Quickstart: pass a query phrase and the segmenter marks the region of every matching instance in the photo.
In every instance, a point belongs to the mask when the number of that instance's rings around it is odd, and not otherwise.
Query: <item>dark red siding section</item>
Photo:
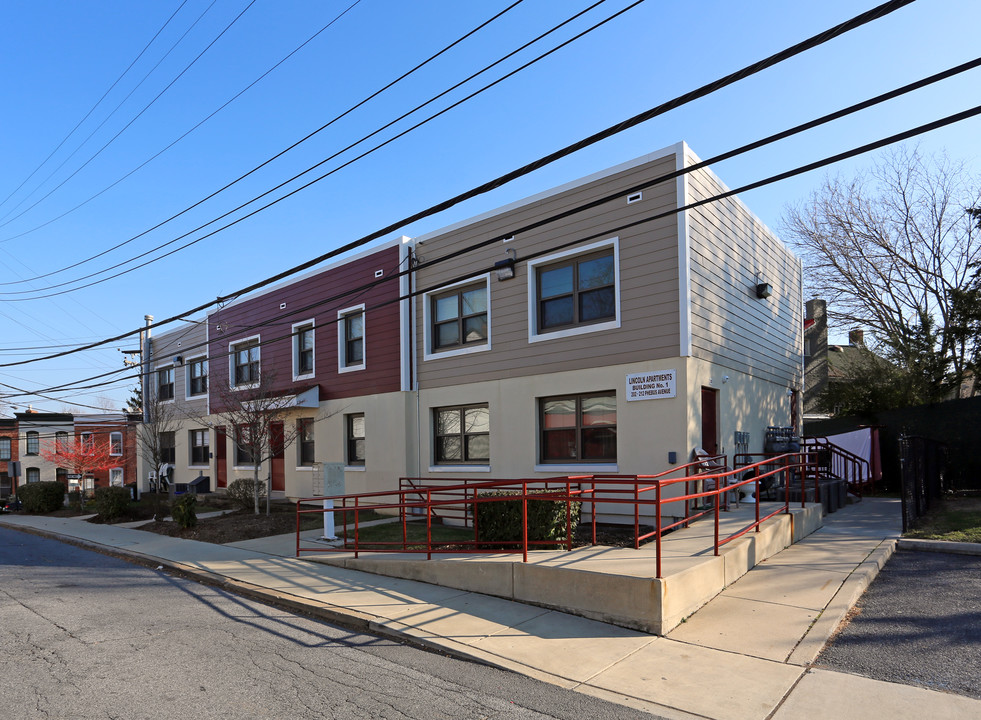
[[[399,391],[401,387],[399,272],[399,246],[393,245],[377,252],[305,278],[217,311],[209,315],[209,378],[213,410],[220,410],[218,387],[228,387],[229,363],[229,343],[259,335],[261,372],[272,378],[271,391],[287,393],[304,390],[315,384],[319,385],[321,400]],[[365,370],[338,373],[337,315],[339,311],[363,304],[365,308]],[[313,319],[315,323],[315,376],[311,379],[293,381],[293,348],[292,325]]]

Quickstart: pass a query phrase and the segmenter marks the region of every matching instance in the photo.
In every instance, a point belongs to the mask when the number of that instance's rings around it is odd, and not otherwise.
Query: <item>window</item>
[[[474,463],[485,464],[489,463],[489,412],[487,404],[452,408],[439,408],[434,410],[434,438],[435,460],[437,464],[459,464]]]
[[[541,457],[542,463],[583,462],[616,462],[616,397],[614,392],[547,398],[540,400]]]
[[[346,416],[347,456],[347,465],[354,466],[363,466],[365,462],[365,417],[363,413],[351,414]]]
[[[110,455],[115,456],[121,456],[123,453],[123,434],[120,432],[110,432]]]
[[[157,381],[158,399],[162,401],[171,400],[174,398],[174,370],[173,367],[157,370]]]
[[[209,433],[208,429],[194,429],[189,431],[190,465],[208,465],[210,460]]]
[[[470,345],[485,344],[488,338],[487,287],[486,282],[476,286],[471,286],[440,294],[431,297],[432,347],[433,352]]]
[[[300,466],[311,466],[315,464],[314,418],[302,418],[297,420],[298,461]]]
[[[28,431],[26,434],[26,455],[38,455],[39,451],[39,433],[36,431]]]
[[[364,306],[355,307],[338,312],[338,342],[339,372],[365,369],[364,339],[365,335]]]
[[[28,483],[39,482],[40,480],[40,469],[36,467],[30,467],[26,469],[26,480]]]
[[[175,432],[163,432],[159,434],[159,439],[160,459],[162,463],[167,463],[174,464],[176,459],[175,438]]]
[[[124,474],[122,468],[113,468],[109,470],[109,482],[110,486],[122,487],[124,484]]]
[[[314,326],[312,321],[298,325],[294,325],[294,343],[293,347],[294,369],[294,379],[305,376],[314,375]]]
[[[84,451],[92,451],[94,448],[94,441],[93,436],[91,432],[84,432],[80,434],[81,446]]]
[[[11,460],[11,438],[7,437],[0,437],[0,460]]]
[[[67,432],[63,431],[59,431],[55,433],[56,447],[56,453],[64,453],[70,450],[69,436]]]
[[[206,394],[208,389],[208,360],[203,358],[189,361],[188,368],[188,397],[193,396]]]
[[[615,239],[594,244],[584,252],[567,251],[529,263],[529,295],[536,299],[529,307],[530,342],[609,329],[619,327],[619,274],[618,243]]]
[[[251,385],[259,382],[260,364],[260,354],[259,339],[255,338],[231,346],[232,375],[232,386]]]
[[[254,465],[254,458],[251,445],[251,435],[250,428],[244,425],[236,426],[235,433],[235,465],[242,466],[249,466]]]

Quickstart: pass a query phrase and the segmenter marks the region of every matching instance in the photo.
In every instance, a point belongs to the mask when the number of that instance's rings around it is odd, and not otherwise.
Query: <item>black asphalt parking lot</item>
[[[981,556],[901,550],[897,550],[860,600],[850,620],[824,650],[816,662],[819,667],[981,699]]]

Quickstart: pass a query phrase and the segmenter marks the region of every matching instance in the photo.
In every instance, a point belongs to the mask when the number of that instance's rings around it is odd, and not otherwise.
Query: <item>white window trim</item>
[[[210,458],[212,457],[211,444],[211,433],[209,428],[190,427],[187,432],[187,445],[188,469],[200,469],[204,470],[210,468]],[[208,448],[209,462],[203,463],[194,463],[189,460],[194,446],[192,433],[196,431],[205,431],[208,442],[208,446],[203,446]]]
[[[490,274],[488,273],[460,281],[423,294],[424,361],[440,359],[487,351],[491,350],[491,311]],[[483,280],[487,295],[487,341],[483,344],[459,347],[460,348],[433,352],[433,348],[431,300],[432,296],[441,294],[459,287],[479,284]]]
[[[309,379],[314,378],[316,374],[316,327],[315,319],[312,318],[307,320],[295,323],[291,326],[292,350],[292,375],[294,381]],[[299,351],[297,330],[306,326],[310,326],[313,332],[314,341],[312,355],[312,365],[313,369],[308,373],[299,374]]]
[[[568,464],[543,464],[539,463],[534,466],[534,472],[554,473],[558,472],[574,474],[593,473],[605,473],[618,472],[618,463],[606,464],[598,463]]]
[[[125,477],[124,468],[121,467],[109,468],[109,485],[112,486],[113,485],[112,478],[113,473],[118,471],[121,481],[119,485],[121,487],[125,487]]]
[[[237,339],[228,343],[228,359],[229,363],[228,372],[228,378],[229,388],[234,390],[255,388],[259,386],[259,381],[247,384],[237,385],[234,384],[235,376],[235,359],[236,352],[234,348],[239,345],[255,341],[258,343],[256,347],[258,352],[259,366],[259,372],[260,378],[262,373],[261,364],[261,334]]]
[[[110,442],[110,457],[119,457],[123,456],[124,452],[123,441],[124,443],[123,433],[119,431],[112,431],[109,436]],[[112,452],[113,440],[113,436],[119,435],[119,442],[120,452],[116,453]]]
[[[338,364],[338,373],[343,373],[366,370],[367,323],[364,303],[358,305],[349,307],[338,311],[337,316]],[[357,365],[344,365],[346,353],[346,324],[345,315],[361,312],[362,318],[362,362]]]
[[[621,327],[621,278],[619,256],[619,237],[614,237],[553,254],[542,258],[527,261],[528,311],[528,341],[531,343],[575,336],[615,329]],[[537,325],[538,319],[537,271],[538,266],[550,264],[569,257],[589,254],[609,247],[613,247],[615,306],[615,316],[613,320],[600,323],[595,323],[543,333],[539,333]]]
[[[187,358],[184,363],[185,397],[186,400],[199,400],[208,397],[210,389],[210,366],[208,369],[208,389],[203,393],[191,395],[191,378],[190,369],[192,364],[203,361],[207,364],[208,360],[207,355],[198,355],[198,356]]]
[[[491,472],[491,464],[481,465],[471,465],[430,465],[429,472],[438,473],[487,473]]]
[[[344,472],[365,472],[367,468],[363,465],[344,465]]]
[[[167,404],[176,402],[177,395],[176,390],[176,371],[174,370],[172,361],[156,365],[153,370],[154,381],[153,385],[154,395],[159,403],[163,404]],[[173,373],[174,394],[172,398],[164,400],[159,399],[159,391],[160,387],[159,380],[159,371],[170,369]]]

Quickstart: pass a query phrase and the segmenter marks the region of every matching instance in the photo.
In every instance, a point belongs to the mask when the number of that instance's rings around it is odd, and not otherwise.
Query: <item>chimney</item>
[[[856,347],[864,347],[864,330],[859,329],[849,331],[849,345]]]

